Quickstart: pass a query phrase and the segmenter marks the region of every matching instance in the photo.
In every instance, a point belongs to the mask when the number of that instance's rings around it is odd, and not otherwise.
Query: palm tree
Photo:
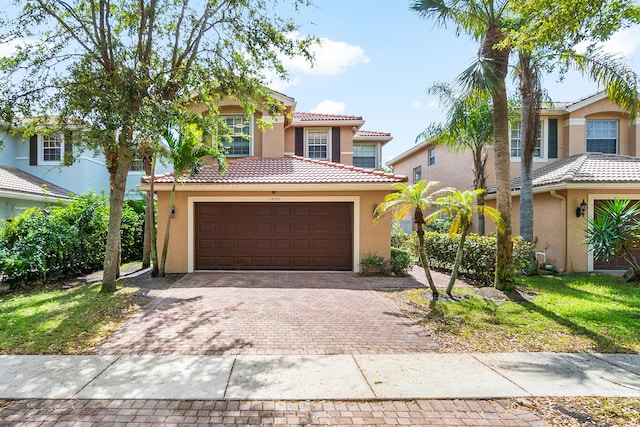
[[[589,219],[585,228],[586,236],[585,243],[589,245],[589,249],[595,258],[602,257],[607,263],[612,257],[622,256],[629,265],[631,272],[630,279],[637,279],[640,275],[640,266],[631,249],[636,245],[640,239],[640,201],[630,205],[630,200],[615,199],[605,201],[595,208],[595,217]]]
[[[486,189],[487,175],[486,177],[487,148],[493,144],[493,112],[490,97],[486,92],[475,91],[463,96],[457,93],[451,85],[446,83],[436,83],[427,90],[428,94],[437,95],[441,104],[448,109],[446,122],[431,126],[417,136],[416,140],[429,140],[434,144],[438,144],[446,146],[453,151],[460,153],[470,151],[472,155],[474,180],[474,189]],[[478,211],[478,234],[485,235],[485,225],[484,214]],[[478,205],[484,205],[484,191],[477,199]]]
[[[452,296],[451,293],[456,280],[461,263],[464,250],[464,246],[472,221],[473,213],[477,212],[487,216],[495,222],[500,227],[499,221],[500,217],[499,212],[495,209],[489,206],[479,205],[477,202],[484,192],[484,189],[467,190],[463,191],[453,188],[448,187],[432,194],[432,197],[438,197],[432,204],[437,210],[427,217],[426,221],[431,222],[439,217],[444,216],[450,219],[449,235],[460,234],[460,238],[454,264],[446,291],[447,295]]]
[[[214,146],[205,142],[206,138],[196,125],[198,121],[198,116],[191,116],[189,121],[176,124],[170,120],[162,135],[167,145],[167,155],[174,168],[172,189],[170,196],[163,248],[159,271],[160,276],[164,278],[167,255],[169,247],[170,226],[174,210],[174,200],[176,185],[183,175],[193,176],[205,166],[205,156],[212,156],[218,164],[220,173],[226,169],[226,159],[223,153]]]
[[[439,295],[432,278],[427,257],[425,253],[424,230],[425,220],[424,211],[432,205],[432,200],[429,194],[430,189],[439,184],[438,182],[421,180],[410,186],[400,183],[394,185],[397,191],[389,194],[385,197],[383,202],[376,207],[374,214],[374,224],[382,216],[393,212],[394,219],[402,219],[413,210],[414,222],[417,227],[416,231],[419,245],[418,250],[418,255],[423,268],[434,299]]]
[[[409,7],[422,17],[435,19],[438,24],[443,25],[448,21],[455,23],[457,32],[464,32],[481,42],[477,61],[461,74],[460,80],[466,87],[489,91],[492,98],[494,129],[494,156],[497,189],[496,202],[497,209],[500,213],[502,227],[497,233],[496,272],[494,284],[497,289],[505,291],[515,289],[512,254],[513,246],[511,238],[511,201],[509,115],[506,82],[510,49],[506,41],[506,32],[510,24],[510,2],[506,0],[471,0],[467,1],[425,0],[416,0]]]

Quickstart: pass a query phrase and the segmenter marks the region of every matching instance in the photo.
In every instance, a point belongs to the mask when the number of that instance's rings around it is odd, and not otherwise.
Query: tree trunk
[[[478,147],[473,153],[474,173],[474,188],[486,190],[486,164],[487,158],[486,153],[484,153],[482,147]],[[477,227],[479,235],[485,235],[485,215],[479,212],[477,216],[478,220],[478,224]],[[485,196],[483,194],[478,197],[477,202],[477,206],[484,206],[485,202]]]
[[[496,23],[490,23],[482,47],[482,54],[492,62],[495,68],[494,85],[492,92],[492,97],[494,113],[494,144],[496,183],[497,191],[496,206],[502,218],[497,232],[496,268],[494,285],[497,289],[505,291],[515,289],[512,255],[511,202],[510,159],[509,120],[507,94],[505,81],[507,77],[509,49],[498,50],[493,47],[504,40],[504,35]]]
[[[174,208],[174,200],[176,184],[176,180],[174,176],[174,179],[172,189],[170,196],[168,212],[167,213],[167,221],[164,238],[163,248],[159,272],[160,277],[165,277],[165,268],[167,257],[168,250],[169,246],[170,233],[170,229],[172,217],[172,213]]]
[[[119,145],[116,160],[116,164],[109,167],[110,179],[110,191],[109,200],[110,208],[105,257],[103,267],[103,278],[101,292],[116,292],[116,281],[119,276],[120,256],[120,236],[122,212],[122,208],[126,186],[126,181],[130,164],[130,157],[126,151]]]
[[[429,263],[425,252],[424,233],[424,219],[422,211],[420,209],[416,209],[414,215],[414,221],[417,226],[417,233],[419,245],[419,258],[423,267],[427,281],[432,293],[433,299],[437,298],[439,294],[431,276]]]
[[[464,244],[466,239],[468,228],[463,230],[461,234],[459,243],[454,264],[446,291],[447,295],[452,296],[451,293],[458,275],[458,272],[462,261],[464,249]]]
[[[521,179],[520,202],[520,235],[523,239],[531,244],[531,250],[529,256],[529,264],[526,270],[528,274],[535,272],[536,268],[533,223],[534,210],[532,180],[532,165],[535,148],[539,135],[539,118],[541,99],[541,93],[537,73],[530,54],[526,52],[521,52],[520,59],[519,76],[520,80],[519,89],[521,94],[522,106],[521,151],[521,160],[520,171]]]

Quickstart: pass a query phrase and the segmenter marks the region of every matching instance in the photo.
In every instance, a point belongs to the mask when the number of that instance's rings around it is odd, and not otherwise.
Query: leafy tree
[[[301,54],[310,60],[309,47],[315,38],[298,39],[285,36],[298,29],[293,22],[274,15],[272,4],[278,0],[204,0],[200,1],[142,0],[134,2],[126,0],[13,0],[22,9],[17,16],[2,22],[3,35],[0,41],[19,45],[14,54],[0,61],[0,113],[6,122],[51,113],[59,114],[64,122],[79,121],[84,131],[77,135],[76,143],[103,150],[110,179],[110,213],[102,290],[109,292],[115,291],[119,267],[120,227],[126,180],[132,157],[143,141],[162,134],[155,118],[167,111],[188,111],[196,102],[207,107],[213,124],[217,111],[215,104],[226,95],[234,96],[248,114],[261,107],[270,115],[277,115],[284,107],[270,97],[260,78],[266,70],[272,70],[280,77],[287,78],[280,57]],[[307,0],[290,0],[295,8]]]
[[[499,212],[495,209],[491,207],[477,204],[478,199],[483,195],[484,189],[467,190],[463,191],[450,187],[438,191],[432,194],[432,197],[437,197],[433,204],[436,210],[427,217],[426,221],[430,222],[442,216],[449,218],[450,222],[449,235],[460,234],[460,237],[454,264],[446,292],[450,297],[454,285],[457,278],[459,269],[462,262],[465,241],[471,225],[474,211],[488,216],[500,226],[499,222],[500,218]]]
[[[170,120],[167,125],[163,136],[167,146],[168,159],[173,166],[173,180],[169,203],[161,261],[159,267],[159,275],[164,278],[166,261],[169,248],[170,232],[170,227],[174,209],[174,200],[176,185],[184,175],[192,176],[199,172],[205,165],[205,157],[212,156],[217,162],[221,173],[226,170],[226,159],[221,151],[207,143],[206,137],[197,126],[198,116],[192,114],[189,120],[180,120],[176,123]],[[191,120],[192,124],[184,124]]]
[[[640,266],[632,251],[640,242],[640,202],[632,203],[628,200],[614,199],[616,200],[607,200],[595,208],[595,217],[589,219],[585,228],[586,238],[584,242],[589,245],[589,249],[595,258],[602,257],[608,263],[612,257],[621,256],[629,265],[631,272],[630,277],[637,280],[640,276]]]
[[[487,148],[493,144],[493,112],[489,95],[485,92],[473,92],[465,95],[457,93],[451,85],[446,83],[436,83],[427,90],[428,94],[437,95],[440,101],[447,109],[447,119],[445,123],[431,125],[417,137],[416,141],[421,140],[429,140],[434,144],[444,145],[455,152],[471,152],[473,163],[474,189],[486,189],[487,175],[486,177]],[[484,214],[478,213],[478,234],[485,235],[485,225]],[[478,205],[484,205],[484,192],[477,199]]]
[[[424,231],[425,219],[425,210],[431,206],[433,202],[429,192],[431,188],[439,184],[438,182],[421,180],[410,186],[400,183],[394,185],[397,191],[386,195],[383,202],[376,207],[374,214],[375,218],[373,222],[377,222],[380,217],[387,214],[392,213],[394,218],[398,220],[403,218],[412,211],[417,229],[419,258],[422,265],[430,288],[434,299],[439,295],[432,278],[427,257],[425,253]]]
[[[495,166],[497,194],[496,199],[496,206],[502,217],[501,222],[503,226],[497,231],[496,273],[494,286],[501,290],[511,290],[515,289],[514,276],[514,269],[512,257],[513,245],[511,238],[511,197],[509,119],[508,101],[506,87],[510,46],[505,43],[508,28],[512,25],[513,17],[510,0],[414,0],[409,7],[423,18],[433,18],[440,26],[450,22],[454,24],[458,33],[464,32],[480,42],[480,46],[477,60],[458,77],[464,85],[470,88],[489,91],[492,99],[493,115]]]

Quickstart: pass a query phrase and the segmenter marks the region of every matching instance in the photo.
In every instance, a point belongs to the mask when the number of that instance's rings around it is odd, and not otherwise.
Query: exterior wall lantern
[[[588,208],[588,206],[584,199],[583,199],[579,206],[576,209],[576,217],[580,218],[578,217],[584,216]]]

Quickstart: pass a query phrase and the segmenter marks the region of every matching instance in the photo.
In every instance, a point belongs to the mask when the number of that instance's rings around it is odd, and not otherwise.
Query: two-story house
[[[109,193],[109,174],[106,168],[103,153],[87,150],[82,150],[73,144],[73,131],[57,133],[53,132],[30,135],[23,135],[8,131],[8,127],[0,125],[2,146],[0,153],[0,219],[9,218],[19,214],[29,207],[36,206],[44,206],[48,203],[68,200],[70,194],[81,194],[90,191]],[[135,188],[145,174],[141,161],[133,161],[127,181],[126,198],[141,198],[141,193]],[[170,166],[159,163],[157,168],[160,173],[170,170]]]
[[[577,272],[625,268],[623,260],[613,260],[609,263],[594,258],[584,243],[586,220],[594,216],[594,207],[606,199],[620,198],[640,200],[640,119],[632,119],[618,106],[611,103],[604,91],[570,103],[555,103],[541,112],[541,135],[534,153],[533,169],[534,211],[534,232],[537,251],[542,259],[546,251],[546,262],[562,271]],[[424,141],[386,163],[397,173],[406,174],[414,181],[421,179],[440,181],[442,185],[465,189],[473,188],[471,153],[458,154],[445,147]],[[519,233],[520,122],[513,122],[511,129],[511,176],[515,177],[512,183],[512,222],[514,235]],[[492,152],[489,148],[487,166],[488,187],[487,204],[493,204],[495,197],[495,176]]]
[[[167,258],[166,272],[191,272],[197,270],[296,270],[359,271],[360,260],[367,254],[376,254],[389,258],[390,220],[384,219],[374,226],[373,210],[393,188],[391,184],[405,181],[406,177],[380,172],[382,146],[392,139],[390,133],[362,131],[364,120],[359,116],[337,115],[296,112],[294,99],[275,92],[271,95],[285,105],[286,111],[282,116],[268,117],[260,110],[247,119],[237,103],[228,98],[218,107],[229,128],[237,130],[228,147],[229,168],[221,175],[214,163],[192,177],[180,177],[176,193],[170,233],[170,247]],[[173,175],[155,176],[154,188],[158,198],[159,242],[163,238]],[[261,131],[255,123],[258,118],[271,122],[272,126]],[[139,188],[149,192],[148,177]]]

